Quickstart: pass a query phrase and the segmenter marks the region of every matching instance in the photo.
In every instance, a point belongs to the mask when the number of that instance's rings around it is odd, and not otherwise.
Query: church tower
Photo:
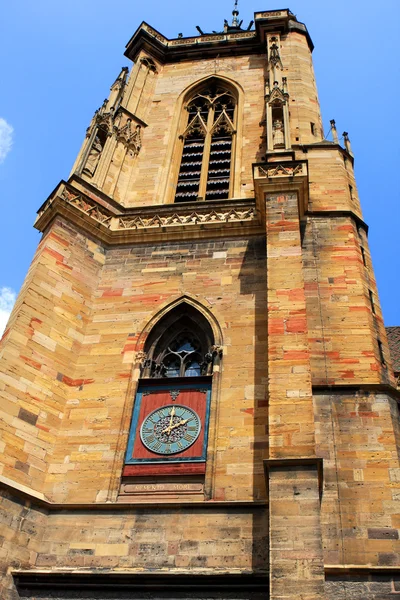
[[[60,183],[39,210],[35,226],[43,235],[1,342],[0,383],[1,470],[0,594],[5,600],[143,598],[183,599],[362,600],[397,597],[400,592],[399,419],[396,388],[353,170],[354,159],[347,132],[339,139],[333,120],[329,140],[324,135],[312,60],[313,44],[306,27],[287,9],[257,13],[245,29],[236,7],[221,31],[170,39],[143,22],[126,45],[127,61],[92,120],[69,177]]]

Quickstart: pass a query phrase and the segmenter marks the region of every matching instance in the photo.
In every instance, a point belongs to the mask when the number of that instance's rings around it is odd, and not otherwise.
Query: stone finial
[[[343,132],[343,136],[344,142],[345,147],[348,153],[352,155],[352,150],[348,132]]]
[[[232,22],[232,27],[240,27],[238,18],[239,14],[238,7],[238,0],[235,0],[234,10],[232,12],[233,17]]]
[[[333,135],[333,139],[335,144],[339,144],[338,136],[336,126],[335,120],[333,119],[331,120],[330,120],[332,135]]]

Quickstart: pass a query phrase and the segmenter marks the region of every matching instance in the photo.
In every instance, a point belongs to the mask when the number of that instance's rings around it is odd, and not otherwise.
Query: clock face
[[[201,422],[199,417],[196,412],[187,406],[179,405],[168,405],[159,408],[150,413],[144,420],[140,429],[140,438],[145,447],[152,452],[164,455],[170,455],[184,451],[196,441],[201,431]]]

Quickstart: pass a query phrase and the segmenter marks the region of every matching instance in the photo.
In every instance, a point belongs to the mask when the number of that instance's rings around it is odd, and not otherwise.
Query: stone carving
[[[178,38],[180,39],[172,40],[170,43],[170,45],[186,45],[198,43],[196,38],[188,38],[184,39],[182,38]]]
[[[167,45],[168,41],[165,37],[161,35],[156,31],[152,28],[146,24],[144,25],[143,26],[143,30],[144,29],[156,39],[165,45]]]
[[[282,90],[279,86],[279,82],[274,80],[272,90],[269,81],[266,82],[265,89],[266,98],[270,104],[283,105],[288,100],[289,96],[287,88],[287,78],[282,76]]]
[[[180,393],[180,390],[172,390],[171,389],[170,394],[172,401],[175,401],[178,397]]]
[[[135,230],[158,229],[162,227],[187,226],[194,226],[200,224],[223,223],[257,222],[257,214],[255,208],[227,209],[190,212],[185,212],[164,214],[123,216],[114,214],[87,197],[64,187],[58,197],[70,205],[76,208],[103,225],[109,229],[118,230]],[[42,216],[58,196],[54,195],[44,204],[38,214],[38,219]],[[287,174],[297,174],[299,169],[302,174],[302,167],[300,163],[297,170],[283,167],[279,165],[272,168],[276,171],[286,168]],[[268,174],[264,167],[257,167],[262,177]]]
[[[210,35],[208,36],[203,36],[197,41],[201,42],[218,41],[223,40],[227,37],[223,35]]]
[[[140,351],[136,353],[136,362],[139,363],[142,367],[144,366],[147,359],[147,353],[143,351]]]
[[[205,137],[207,133],[207,127],[201,115],[200,109],[198,109],[196,116],[192,119],[186,129],[180,137],[181,139],[185,139],[189,135],[197,134],[202,137]]]
[[[175,213],[172,215],[157,215],[145,217],[144,216],[124,217],[119,217],[119,228],[124,229],[143,229],[155,227],[159,227],[179,225],[195,225],[201,223],[247,221],[255,219],[256,215],[255,209],[251,208],[246,210],[236,210],[232,209],[225,212],[219,212],[213,211],[206,213],[193,212],[189,214],[181,214]]]
[[[90,126],[87,131],[88,137],[96,126],[109,133],[112,130],[115,116],[115,111],[112,106],[108,112],[106,109],[109,100],[105,99],[102,106],[96,111],[93,118]]]
[[[298,175],[306,175],[305,168],[303,163],[291,164],[274,164],[269,167],[267,166],[263,167],[258,165],[258,176],[265,176],[269,178],[285,176],[289,176],[292,177]]]
[[[233,124],[226,111],[226,107],[224,104],[222,112],[212,127],[211,134],[220,133],[222,130],[231,135],[236,132]]]
[[[122,127],[115,130],[115,134],[118,141],[123,143],[134,155],[138,154],[141,148],[141,129],[140,125],[136,125],[136,127],[133,131],[132,126],[132,120],[128,118],[126,124]]]
[[[97,221],[109,228],[110,227],[111,215],[107,214],[99,209],[98,205],[94,202],[92,202],[80,195],[72,193],[65,187],[60,196],[69,204],[77,208]]]
[[[278,42],[278,38],[274,37],[271,37],[270,40],[271,44],[269,49],[270,51],[270,61],[271,63],[275,68],[278,64],[283,69],[283,65],[281,60]]]
[[[273,147],[276,148],[284,148],[285,146],[284,131],[283,121],[278,119],[276,119],[273,124]]]
[[[127,148],[132,151],[134,155],[138,154],[141,148],[141,125],[137,124],[133,128],[132,119],[121,106],[115,111],[112,106],[109,111],[106,110],[108,101],[106,99],[102,106],[97,110],[87,131],[89,137],[97,126],[96,136],[84,168],[82,172],[92,177],[93,176],[99,161],[101,153],[105,144],[102,140],[108,136],[111,136],[124,143]],[[102,135],[98,134],[99,130]]]
[[[103,148],[99,137],[97,135],[94,140],[84,167],[83,172],[84,173],[92,177],[93,177],[99,162],[100,158]]]
[[[268,18],[275,17],[286,16],[287,12],[288,11],[267,11],[269,12],[256,13],[256,17],[257,19],[262,18]]]
[[[217,362],[222,358],[223,350],[222,346],[213,345],[209,349],[207,353],[205,354],[204,361],[201,366],[202,366],[202,375],[212,375],[214,365],[219,363]]]
[[[247,38],[251,38],[256,36],[256,32],[255,31],[252,31],[248,32],[244,32],[232,34],[227,35],[228,39],[236,39]]]
[[[157,69],[156,65],[152,59],[148,57],[143,57],[140,61],[140,63],[148,69],[148,70],[153,72],[157,74]]]
[[[217,356],[222,357],[223,353],[223,348],[222,346],[214,345],[210,348],[210,350],[215,358],[215,356]]]

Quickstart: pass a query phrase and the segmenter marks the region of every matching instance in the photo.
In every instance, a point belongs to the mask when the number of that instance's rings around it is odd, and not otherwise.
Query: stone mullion
[[[201,175],[198,194],[199,198],[205,200],[206,196],[207,183],[208,179],[208,173],[210,157],[211,145],[212,137],[211,132],[214,121],[214,108],[215,107],[211,106],[208,114],[207,125],[207,132],[205,138],[203,153],[202,166]]]
[[[232,141],[231,144],[231,153],[230,172],[229,176],[230,176],[229,190],[228,194],[229,198],[234,197],[234,190],[235,168],[235,159],[237,148],[237,142],[236,131],[231,134]]]
[[[268,308],[269,458],[266,462],[268,483],[270,523],[270,600],[298,599],[300,589],[308,600],[324,599],[324,576],[322,542],[320,519],[320,477],[318,461],[315,457],[315,435],[310,362],[307,334],[306,309],[297,193],[277,193],[267,196],[266,205],[267,272]]]

